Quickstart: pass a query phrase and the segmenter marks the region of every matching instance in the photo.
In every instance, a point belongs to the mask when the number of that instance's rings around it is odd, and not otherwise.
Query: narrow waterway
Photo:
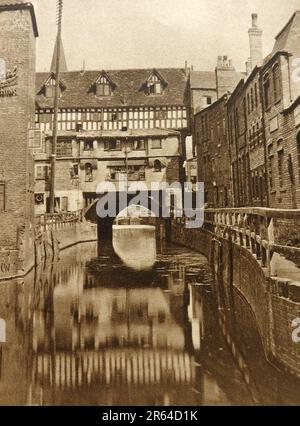
[[[66,250],[56,262],[42,265],[22,280],[0,283],[0,317],[5,321],[6,333],[2,330],[0,348],[0,404],[20,405],[221,405],[300,404],[300,387],[298,381],[283,374],[267,363],[249,307],[236,295],[235,312],[241,314],[235,336],[228,333],[224,324],[224,316],[215,305],[211,285],[212,279],[206,259],[199,254],[179,246],[158,244],[154,258],[155,242],[149,240],[144,246],[128,240],[130,261],[127,265],[124,237],[117,245],[118,256],[111,243],[101,244],[88,243]],[[139,258],[145,260],[145,268],[132,269],[133,247],[138,247]]]

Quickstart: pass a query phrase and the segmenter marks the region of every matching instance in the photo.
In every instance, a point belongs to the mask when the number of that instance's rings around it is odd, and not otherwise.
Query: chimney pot
[[[262,37],[263,31],[259,28],[258,27],[258,16],[255,12],[252,15],[252,27],[248,30],[249,36],[250,48],[251,66],[252,70],[255,66],[261,66],[263,60],[263,56]]]
[[[256,13],[252,13],[252,26],[253,28],[257,28],[258,20],[258,15]]]

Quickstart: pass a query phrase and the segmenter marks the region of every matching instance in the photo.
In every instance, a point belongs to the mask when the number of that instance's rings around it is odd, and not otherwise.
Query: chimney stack
[[[252,69],[251,62],[251,58],[248,58],[245,64],[246,66],[246,73],[248,77],[251,73]]]
[[[261,66],[262,64],[263,59],[262,44],[262,36],[263,32],[258,26],[258,16],[255,12],[252,15],[252,27],[250,28],[248,32],[249,36],[250,50],[251,70],[255,68],[255,66]]]

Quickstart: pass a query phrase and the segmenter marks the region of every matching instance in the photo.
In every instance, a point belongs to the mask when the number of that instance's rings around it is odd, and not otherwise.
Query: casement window
[[[0,212],[4,212],[6,208],[6,184],[2,182],[0,182]]]
[[[71,179],[75,179],[78,178],[79,174],[79,168],[78,164],[73,164],[70,168],[70,177]]]
[[[277,152],[278,168],[278,172],[279,186],[282,188],[284,184],[284,175],[283,177],[284,169],[284,151],[282,148],[281,150]]]
[[[45,89],[45,94],[47,98],[54,98],[55,96],[55,86],[51,85],[47,85]]]
[[[145,144],[145,140],[141,139],[137,140],[136,139],[133,143],[133,149],[136,150],[145,150],[146,146]]]
[[[280,78],[280,73],[279,64],[276,64],[273,68],[272,75],[273,73],[273,82],[274,98],[275,102],[279,100],[281,97]]]
[[[271,103],[270,92],[270,81],[269,74],[265,74],[267,75],[264,77],[263,89],[264,87],[264,99],[265,107],[266,109],[270,107]]]
[[[72,155],[72,142],[69,140],[58,140],[57,143],[57,153],[56,151],[57,157],[71,157]]]
[[[162,147],[162,140],[160,139],[152,139],[151,144],[151,148],[154,149],[161,149]]]
[[[60,210],[63,212],[67,212],[68,210],[68,197],[61,197],[60,202]]]
[[[93,182],[93,169],[92,164],[88,163],[86,163],[85,166],[85,182]]]
[[[85,140],[84,143],[84,151],[93,151],[94,147],[93,144],[93,140]]]
[[[118,113],[116,112],[111,112],[109,113],[108,114],[108,121],[114,122],[118,121]]]
[[[153,95],[162,94],[162,84],[160,80],[157,75],[153,74],[147,83],[147,89],[146,93],[149,95]]]
[[[90,119],[92,121],[97,122],[101,122],[101,113],[99,112],[91,112]]]
[[[36,171],[36,172],[35,176],[36,180],[48,180],[46,179],[50,178],[50,166],[48,165],[37,165],[35,169]]]
[[[257,109],[258,105],[258,86],[256,82],[255,84],[254,94],[255,96],[255,106]]]
[[[251,111],[255,110],[254,109],[254,92],[252,87],[250,93],[250,97]]]
[[[207,105],[211,105],[212,103],[212,97],[207,97],[206,100]]]
[[[240,124],[239,115],[239,111],[237,107],[235,110],[236,124],[237,134],[240,135]]]
[[[119,140],[109,140],[104,142],[104,150],[108,151],[109,150],[115,150],[120,151],[121,149],[121,141]]]
[[[111,87],[111,85],[109,81],[105,76],[101,76],[97,83],[97,95],[102,96],[111,96],[112,92]]]

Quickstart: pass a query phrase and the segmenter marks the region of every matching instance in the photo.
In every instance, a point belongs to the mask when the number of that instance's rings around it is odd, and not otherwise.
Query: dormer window
[[[55,96],[55,90],[56,82],[55,78],[52,77],[46,82],[45,87],[45,96],[48,98],[54,98]]]
[[[103,71],[96,81],[94,85],[95,87],[95,91],[98,96],[112,96],[114,90],[116,86],[115,85],[110,79],[107,74]]]
[[[159,79],[157,75],[153,74],[150,78],[147,83],[147,94],[151,95],[160,94],[161,94],[163,89],[161,80]]]
[[[48,85],[47,87],[46,85],[45,92],[45,96],[48,98],[54,98],[55,96],[55,85]]]
[[[157,70],[153,70],[146,82],[142,85],[141,90],[144,90],[145,94],[148,95],[161,95],[168,84],[164,79],[159,73]]]
[[[54,75],[51,75],[46,82],[45,82],[43,87],[44,87],[41,91],[41,93],[44,92],[45,97],[50,98],[54,98],[55,96],[55,94],[56,80]],[[60,80],[59,89],[59,96],[61,96],[63,91],[66,88],[63,82],[61,81]]]
[[[109,81],[105,78],[107,77],[102,76],[97,84],[97,94],[101,96],[111,96],[111,87]]]

